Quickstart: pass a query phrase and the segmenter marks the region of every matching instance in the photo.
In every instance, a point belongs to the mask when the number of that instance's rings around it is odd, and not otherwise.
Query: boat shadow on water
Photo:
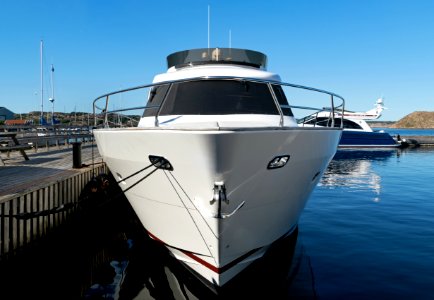
[[[97,182],[90,182],[81,195],[83,202],[82,211],[66,226],[51,234],[36,245],[23,251],[15,258],[1,265],[2,299],[19,299],[41,297],[45,299],[213,299],[256,298],[289,299],[297,298],[317,299],[309,258],[298,240],[298,229],[291,235],[272,245],[266,255],[249,266],[223,287],[211,288],[207,282],[203,282],[184,265],[173,257],[163,245],[151,239],[148,235],[128,202],[113,183],[112,176],[99,176],[100,184],[107,179],[109,183],[104,190],[99,190],[90,197],[89,193]]]
[[[97,262],[93,268],[92,284],[81,294],[84,299],[223,299],[255,298],[292,299],[297,296],[306,299],[317,299],[309,258],[306,253],[298,238],[298,228],[290,235],[273,244],[263,257],[249,266],[223,287],[213,287],[181,262],[173,257],[164,245],[150,238],[126,198],[122,198],[106,212],[105,220],[112,224],[112,219],[121,212],[125,216],[117,221],[117,227],[110,230],[102,221],[91,236],[103,240],[99,243],[104,248],[94,253],[98,256],[102,252],[112,259],[104,259],[91,258],[87,260]],[[107,236],[107,231],[112,233]]]
[[[164,245],[150,238],[126,199],[122,201],[111,207],[111,211],[106,212],[105,221],[101,222],[88,237],[92,240],[89,244],[98,245],[86,260],[93,262],[91,279],[81,294],[82,299],[223,299],[256,298],[291,299],[299,297],[306,299],[317,299],[309,258],[298,238],[298,228],[289,236],[273,244],[263,257],[249,266],[223,287],[215,287],[204,281],[185,265],[173,257]],[[125,215],[122,219],[118,219],[116,227],[106,227],[105,223],[121,212]],[[100,258],[104,252],[104,259]]]
[[[188,270],[183,264],[170,255],[166,248],[149,238],[144,238],[145,231],[142,236],[137,236],[130,249],[128,265],[124,271],[124,278],[118,294],[119,299],[228,299],[255,298],[290,299],[297,297],[305,299],[316,299],[313,276],[308,258],[305,254],[303,248],[297,241],[298,231],[281,241],[267,252],[265,256],[249,266],[223,287],[212,287]],[[89,290],[86,297],[96,291]]]

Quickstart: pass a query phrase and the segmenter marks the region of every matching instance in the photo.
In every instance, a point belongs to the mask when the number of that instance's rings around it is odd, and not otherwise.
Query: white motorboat
[[[342,129],[334,127],[303,128],[298,126],[292,111],[312,106],[289,106],[285,93],[290,89],[323,96],[332,111],[337,101],[341,110],[345,99],[331,92],[282,82],[279,75],[266,71],[266,55],[256,51],[228,48],[205,48],[177,52],[167,56],[168,72],[156,76],[151,84],[118,91],[104,95],[94,100],[95,127],[93,131],[100,154],[119,184],[150,237],[164,244],[172,254],[202,279],[216,287],[221,287],[254,261],[262,256],[270,245],[293,232],[297,227],[299,217],[310,195],[336,152]],[[125,108],[110,111],[112,96],[120,93],[125,102],[128,93],[139,93],[142,103],[131,110],[143,109],[137,125],[126,127],[120,126],[119,120],[127,120],[123,124],[131,124],[132,114],[126,119]],[[319,107],[324,107],[324,103],[318,103]]]
[[[396,140],[388,133],[383,130],[373,130],[366,121],[378,119],[381,115],[384,108],[384,100],[380,97],[376,102],[374,108],[365,112],[361,112],[345,111],[343,114],[335,111],[335,126],[343,126],[343,131],[338,148],[394,148],[403,146],[403,144]],[[327,123],[330,123],[330,111],[319,111],[299,120],[298,123],[302,126],[328,126]]]

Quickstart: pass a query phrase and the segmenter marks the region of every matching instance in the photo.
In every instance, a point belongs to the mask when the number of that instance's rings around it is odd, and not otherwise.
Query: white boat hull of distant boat
[[[340,126],[343,122],[343,132],[338,148],[395,148],[403,146],[388,133],[382,130],[378,131],[373,130],[366,121],[369,120],[374,120],[379,118],[384,108],[384,102],[382,98],[378,98],[374,109],[364,112],[354,112],[346,111],[343,113],[335,113],[335,126]],[[299,125],[302,127],[321,126],[330,122],[330,117],[331,113],[328,111],[322,111],[304,118],[299,121]]]
[[[148,155],[164,157],[172,164],[173,171],[159,170],[125,193],[136,213],[151,237],[164,243],[175,256],[209,281],[221,286],[263,254],[267,246],[284,236],[291,233],[296,227],[299,216],[309,196],[335,153],[341,131],[331,129],[327,131],[310,128],[272,128],[204,128],[200,130],[172,129],[150,129],[144,128],[95,130],[94,134],[102,156],[124,191],[146,175],[139,174],[124,181],[122,179],[149,165]],[[218,203],[212,203],[214,186],[225,185],[228,204],[222,201],[220,211]],[[267,165],[275,156],[288,155],[289,160],[285,167],[268,170]]]

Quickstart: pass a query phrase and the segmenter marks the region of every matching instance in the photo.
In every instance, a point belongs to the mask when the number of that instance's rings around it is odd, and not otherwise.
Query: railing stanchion
[[[334,128],[335,126],[335,119],[334,104],[334,99],[332,94],[331,97],[331,108],[332,118],[332,122],[331,127]]]
[[[106,98],[106,100],[104,112],[105,113],[104,116],[104,127],[108,127],[108,109],[109,95],[107,95]]]

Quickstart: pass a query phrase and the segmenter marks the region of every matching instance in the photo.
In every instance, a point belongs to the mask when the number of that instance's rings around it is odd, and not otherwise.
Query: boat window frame
[[[205,91],[224,91],[221,95],[213,96],[214,101],[219,97],[223,98],[232,96],[242,104],[238,111],[234,108],[233,112],[230,111],[231,107],[226,111],[222,108],[227,106],[231,101],[227,99],[218,101],[227,102],[219,108],[219,104],[213,106],[216,110],[224,110],[213,113],[209,113],[209,115],[222,114],[228,115],[235,114],[253,114],[276,115],[282,115],[292,117],[294,116],[290,107],[287,99],[283,90],[279,85],[241,80],[202,80],[174,83],[162,90],[162,94],[158,94],[158,89],[165,86],[152,87],[149,93],[148,102],[146,107],[143,113],[143,117],[170,115],[182,115],[195,114],[204,115],[203,110],[190,113],[176,111],[175,107],[167,110],[167,104],[173,105],[178,101],[184,101],[172,93],[176,89],[185,89],[194,90],[197,86],[190,89],[187,85],[191,83],[201,85],[206,82],[207,86],[202,90],[198,90],[197,94],[201,95]],[[246,89],[244,96],[249,98],[249,99],[255,107],[249,107],[249,103],[243,102],[241,94],[237,96],[239,91],[237,86],[232,84],[235,82],[245,85],[249,83],[255,85],[250,87],[256,90],[248,92]],[[203,101],[204,106],[216,104],[216,102],[205,103],[204,98],[200,98],[196,101]],[[264,107],[262,99],[267,99],[274,102],[269,102]],[[230,82],[231,85],[222,86],[222,82]],[[194,110],[195,102],[193,102],[189,110]],[[158,105],[159,109],[154,113],[152,112]],[[286,112],[280,107],[285,107]],[[262,105],[264,110],[260,111]],[[153,97],[156,97],[156,103],[155,101]],[[148,105],[152,102],[152,106]],[[273,103],[273,107],[269,106]]]
[[[103,121],[101,125],[106,128],[109,127],[108,115],[120,112],[150,108],[155,106],[147,105],[122,109],[108,110],[110,96],[131,91],[159,86],[169,84],[169,89],[172,84],[180,82],[184,82],[202,80],[211,80],[215,79],[224,80],[238,80],[262,83],[267,83],[272,91],[272,85],[286,86],[293,88],[306,90],[329,95],[331,103],[330,107],[323,107],[319,108],[293,105],[280,105],[278,100],[273,90],[275,105],[280,112],[280,127],[284,126],[283,122],[284,118],[282,108],[294,108],[308,110],[313,110],[318,112],[323,111],[329,111],[331,114],[331,127],[334,127],[335,112],[340,111],[341,115],[339,118],[343,119],[343,114],[345,107],[345,99],[342,97],[332,92],[311,87],[283,82],[269,79],[263,79],[243,77],[225,76],[197,76],[199,77],[186,78],[182,79],[165,81],[142,85],[125,89],[119,90],[99,96],[93,100],[94,127],[98,127],[98,120],[101,120],[101,113]],[[159,126],[158,118],[159,114],[156,114],[155,119],[155,127]],[[334,103],[336,99],[340,100],[340,105],[335,105]],[[99,101],[104,101],[103,107],[99,106]],[[341,130],[343,121],[341,123]],[[162,103],[163,106],[164,101]]]

